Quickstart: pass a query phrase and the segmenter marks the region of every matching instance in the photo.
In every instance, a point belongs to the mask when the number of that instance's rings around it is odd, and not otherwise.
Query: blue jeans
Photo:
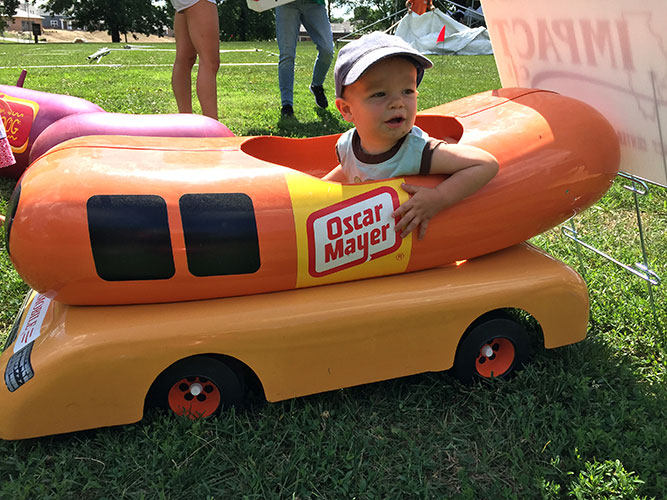
[[[293,2],[276,7],[276,35],[280,53],[278,71],[282,105],[293,105],[294,69],[297,43],[300,25],[303,24],[312,41],[317,45],[318,55],[314,65],[311,86],[322,86],[333,59],[334,49],[332,32],[325,5],[321,5],[307,0],[296,0]]]

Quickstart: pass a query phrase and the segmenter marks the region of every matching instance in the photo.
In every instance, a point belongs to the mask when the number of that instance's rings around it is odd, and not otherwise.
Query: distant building
[[[9,31],[23,31],[32,32],[32,27],[33,23],[42,24],[43,17],[37,13],[37,9],[33,7],[26,10],[22,9],[18,9],[12,20],[10,17],[7,29]]]
[[[14,21],[9,23],[7,29],[10,31],[32,31],[32,24],[35,23],[41,24],[42,28],[49,29],[54,29],[73,30],[73,21],[62,15],[54,15],[27,2],[22,2],[19,7],[14,17]]]
[[[52,29],[73,30],[73,21],[65,16],[59,15],[53,15],[44,13],[42,23],[43,28]]]

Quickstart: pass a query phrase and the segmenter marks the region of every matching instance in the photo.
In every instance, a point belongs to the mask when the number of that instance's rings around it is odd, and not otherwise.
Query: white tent
[[[408,11],[406,15],[399,23],[394,33],[405,40],[414,48],[424,54],[477,55],[484,55],[493,54],[489,33],[485,27],[469,28],[465,25],[455,20],[436,8],[419,15],[412,11]]]

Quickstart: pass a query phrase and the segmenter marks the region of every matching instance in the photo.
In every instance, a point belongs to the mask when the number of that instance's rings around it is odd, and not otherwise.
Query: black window
[[[110,281],[145,280],[169,279],[175,272],[167,213],[167,207],[164,199],[154,195],[98,195],[90,198],[87,203],[87,210],[90,240],[97,273],[102,279]]]
[[[180,197],[180,208],[186,247],[188,266],[191,274],[198,276],[211,276],[255,273],[260,267],[260,260],[258,239],[254,208],[250,197],[242,193],[215,193],[211,194],[190,194]]]

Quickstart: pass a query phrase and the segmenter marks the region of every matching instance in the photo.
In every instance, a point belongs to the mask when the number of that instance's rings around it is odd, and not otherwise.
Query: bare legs
[[[176,40],[176,55],[173,67],[172,76],[172,87],[177,104],[178,109],[180,113],[192,113],[191,88],[191,70],[196,60],[197,54],[188,34],[186,18],[185,14],[177,12],[174,17],[174,29]]]
[[[204,115],[218,119],[216,78],[220,63],[219,54],[219,28],[217,6],[207,0],[200,1],[174,16],[174,29],[176,41],[176,55],[172,75],[172,86],[178,108],[180,113],[192,113],[191,84],[191,72],[198,55],[199,59],[196,87],[197,96]]]

